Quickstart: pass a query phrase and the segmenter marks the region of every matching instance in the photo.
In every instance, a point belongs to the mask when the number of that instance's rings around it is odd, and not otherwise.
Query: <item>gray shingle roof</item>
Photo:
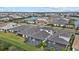
[[[67,45],[69,43],[67,41],[61,38],[54,38],[54,41],[57,43]]]
[[[53,42],[53,41],[57,43],[67,45],[68,42],[65,40],[61,38],[58,37],[60,36],[56,33],[54,33],[53,37],[52,35],[47,39],[52,42]]]
[[[44,31],[40,31],[36,33],[37,34],[32,35],[32,37],[38,39],[45,40],[50,34]]]
[[[65,32],[61,30],[60,32],[59,31],[58,32],[57,31],[55,32],[55,30],[53,28],[49,28],[50,27],[26,26],[27,25],[20,26],[12,29],[12,30],[15,30],[16,31],[16,29],[18,34],[23,34],[23,35],[26,35],[35,38],[35,39],[44,40],[47,38],[47,40],[49,40],[49,41],[55,41],[56,43],[60,43],[61,44],[67,45],[68,42],[62,38],[59,38],[59,35],[66,36],[66,37],[71,37],[71,34],[73,33],[66,31]],[[40,31],[40,29],[42,28],[42,29],[51,30],[53,31],[53,34],[51,35],[48,32],[45,31]],[[49,37],[48,36],[49,36]],[[48,38],[47,37],[48,37]]]
[[[72,33],[73,32],[68,31],[64,32],[66,31],[62,31],[60,34],[60,36],[69,37],[67,38],[71,37]]]
[[[49,23],[54,24],[64,24],[62,25],[68,24],[68,21],[63,18],[52,18]]]

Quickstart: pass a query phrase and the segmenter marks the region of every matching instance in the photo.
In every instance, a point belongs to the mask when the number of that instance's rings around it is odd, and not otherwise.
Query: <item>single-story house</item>
[[[21,26],[15,23],[1,23],[0,26],[0,31],[7,31],[12,28],[16,28],[14,27]]]
[[[13,30],[11,31],[16,33],[16,34],[21,36],[25,38],[25,41],[30,43],[36,46],[40,44],[41,41],[46,41],[47,45],[47,47],[53,47],[57,50],[61,50],[61,48],[66,48],[67,45],[72,35],[72,32],[66,31],[62,31],[61,29],[61,32],[57,31],[50,27],[45,27],[37,26],[23,25],[24,26],[20,26],[9,30]]]
[[[3,27],[6,26],[6,23],[4,23],[0,22],[0,31],[3,31]]]
[[[49,24],[53,24],[55,26],[64,26],[69,23],[69,19],[58,17],[53,17],[55,18],[51,17],[49,21]]]
[[[44,25],[48,23],[47,19],[48,21],[48,18],[46,17],[38,17],[36,21],[34,22],[39,25]]]

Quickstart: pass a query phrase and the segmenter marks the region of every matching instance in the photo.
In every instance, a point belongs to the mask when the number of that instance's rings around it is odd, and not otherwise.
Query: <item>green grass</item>
[[[8,33],[0,32],[0,40],[4,41],[13,45],[23,50],[28,51],[35,51],[39,49],[34,46],[30,44],[26,43],[24,43],[24,38],[20,37],[21,36],[16,36],[16,35],[12,33]]]

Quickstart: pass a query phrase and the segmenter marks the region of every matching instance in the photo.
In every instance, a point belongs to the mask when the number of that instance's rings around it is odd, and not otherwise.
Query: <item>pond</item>
[[[31,16],[32,17],[27,17],[23,20],[30,21],[35,21],[39,18],[49,19],[47,18],[49,17],[43,17]]]
[[[79,18],[77,18],[75,22],[75,26],[78,27],[79,27]]]

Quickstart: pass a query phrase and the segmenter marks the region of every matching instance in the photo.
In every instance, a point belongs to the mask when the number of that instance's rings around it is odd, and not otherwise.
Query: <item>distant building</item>
[[[18,26],[21,26],[16,24],[16,23],[1,23],[0,26],[0,31],[7,31],[12,28],[14,28]]]
[[[1,23],[0,21],[0,31],[1,31],[5,30],[2,28],[6,26],[6,23]]]
[[[47,19],[45,18],[39,18],[36,20],[36,24],[40,25],[44,25],[48,23]]]
[[[1,16],[0,21],[7,21],[11,19],[8,17],[2,17]]]
[[[48,21],[49,21],[49,24],[53,24],[55,26],[65,26],[67,23],[68,25],[69,19],[64,18],[60,17],[50,17]]]

